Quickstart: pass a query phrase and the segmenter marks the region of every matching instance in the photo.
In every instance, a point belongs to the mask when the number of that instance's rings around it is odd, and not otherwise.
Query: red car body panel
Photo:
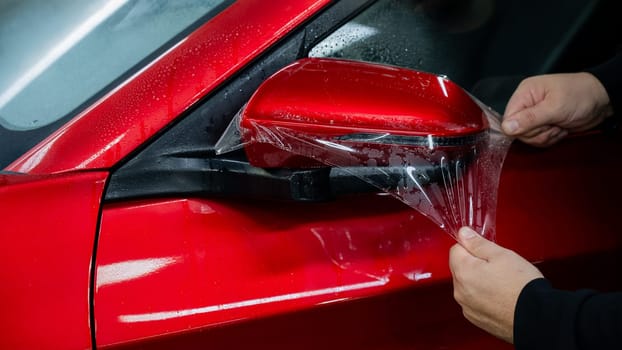
[[[615,204],[622,195],[622,185],[617,174],[622,170],[622,164],[614,159],[622,150],[622,140],[617,132],[593,131],[578,135],[572,135],[550,149],[538,149],[516,142],[510,150],[502,172],[499,194],[499,203],[497,214],[498,243],[516,251],[531,261],[542,261],[566,258],[600,252],[615,251],[621,255],[622,237],[620,230],[619,205]],[[576,271],[576,276],[598,274],[603,271]],[[622,281],[616,277],[610,279],[622,288]],[[621,276],[613,271],[608,271],[609,276]],[[615,271],[622,266],[610,266]]]
[[[241,136],[245,144],[245,152],[251,165],[263,168],[307,168],[317,166],[317,160],[322,160],[327,164],[346,166],[346,162],[352,162],[352,166],[367,164],[369,157],[364,155],[346,160],[338,158],[337,163],[330,163],[333,157],[324,148],[316,149],[308,145],[309,139],[336,142],[341,137],[362,134],[381,136],[386,135],[401,137],[426,138],[428,143],[438,139],[449,140],[476,135],[488,129],[488,121],[486,115],[473,99],[459,86],[445,78],[430,73],[390,66],[343,60],[309,58],[297,61],[278,72],[264,82],[252,96],[241,114],[240,121]],[[357,141],[360,147],[372,149],[382,154],[386,146],[379,146],[371,142],[363,146]],[[274,146],[274,135],[281,139],[277,142],[287,144],[287,151]],[[376,157],[377,166],[388,166],[389,158]],[[416,150],[416,148],[401,151],[409,153]],[[279,133],[279,129],[288,131]]]
[[[468,324],[453,299],[447,259],[452,239],[430,221],[392,197],[373,194],[346,196],[324,203],[289,203],[228,199],[182,198],[150,199],[100,204],[108,173],[97,169],[110,169],[198,101],[327,4],[328,0],[277,1],[237,1],[5,169],[31,175],[0,175],[0,210],[2,221],[0,279],[10,287],[0,289],[2,305],[0,348],[90,348],[93,334],[99,347],[187,348],[192,347],[314,349],[319,347],[405,349],[493,349],[512,348]],[[595,256],[621,255],[622,237],[619,233],[620,164],[610,158],[622,150],[621,139],[596,132],[572,137],[547,150],[535,150],[518,144],[512,147],[501,178],[497,226],[497,241],[534,261],[563,262],[560,268],[541,267],[557,285],[591,287],[622,288],[621,281],[609,277],[621,275],[619,262],[610,264],[603,278],[602,266],[584,263]],[[98,223],[100,227],[95,266],[92,262]],[[89,316],[93,319],[96,329],[90,329]]]
[[[98,345],[103,346],[149,337],[271,315],[327,303],[380,293],[410,284],[409,279],[417,280],[420,285],[433,280],[448,278],[447,251],[451,243],[450,237],[411,209],[389,197],[365,197],[313,204],[270,203],[237,201],[191,200],[150,201],[108,206],[104,209],[97,262],[95,303]],[[359,244],[410,242],[410,248],[389,254],[370,246],[357,246],[368,254],[344,263],[354,265],[346,269],[336,265],[332,252],[347,248],[347,243],[331,239],[331,230],[344,230],[352,232]],[[144,272],[131,273],[137,277],[111,282],[110,271],[120,266],[144,265]],[[388,279],[391,270],[398,271],[402,274]]]
[[[89,285],[92,256],[100,204],[107,173],[103,172],[86,172],[58,176],[0,175],[0,212],[2,216],[2,231],[0,235],[0,246],[4,250],[0,257],[0,278],[2,285],[0,292],[3,307],[0,316],[0,324],[3,330],[0,339],[0,349],[36,349],[49,348],[84,349],[92,347],[89,314]]]
[[[170,122],[197,101],[327,4],[330,0],[270,1],[248,1],[238,1],[191,34],[139,72],[83,112],[5,169],[9,171],[38,174],[56,173],[80,169],[95,169],[110,168]]]
[[[403,289],[416,295],[420,318],[402,314],[414,304],[404,295],[382,314],[391,321],[369,315],[363,320],[340,315],[350,308],[322,306],[312,321],[302,326],[313,328],[328,324],[339,327],[334,320],[351,321],[370,332],[346,341],[339,332],[333,336],[345,344],[365,344],[364,348],[386,348],[437,344],[458,349],[496,348],[500,345],[491,337],[475,331],[462,318],[461,310],[453,304],[447,258],[452,239],[427,219],[389,196],[366,195],[341,198],[329,203],[274,203],[194,199],[156,200],[110,205],[104,209],[97,263],[95,302],[98,345],[128,344],[137,339],[162,337],[147,344],[157,348],[169,337],[189,346],[209,342],[238,328],[253,333],[247,322],[267,331],[259,321],[276,314],[295,315],[295,311],[367,297],[362,303],[376,312],[386,300],[373,296],[390,294]],[[622,187],[616,179],[619,168],[611,169],[607,153],[600,150],[622,151],[622,142],[599,132],[574,137],[551,149],[537,151],[517,144],[510,153],[501,181],[499,208],[499,242],[535,261],[546,261],[619,251],[622,247],[622,236],[618,232],[617,208],[608,205],[608,198],[622,195]],[[559,283],[582,280],[588,288],[598,274],[591,266],[569,265],[573,270],[564,275],[555,271],[551,277]],[[139,262],[148,267],[133,277],[110,282],[109,270]],[[308,331],[298,330],[293,335],[256,344],[257,348],[283,348],[294,345],[295,336],[309,336]],[[392,338],[384,323],[406,318],[409,323],[393,330],[398,333],[409,332],[409,339]],[[348,231],[352,240],[338,240],[329,232]],[[288,318],[267,320],[267,325],[284,324]],[[545,213],[533,213],[534,200],[538,207],[551,208]],[[389,243],[401,244],[401,248],[383,249]],[[583,212],[587,215],[567,215],[568,212]],[[580,158],[585,166],[576,166]]]
[[[312,134],[316,133],[341,135],[352,131],[372,133],[389,133],[397,135],[455,137],[482,132],[489,125],[479,106],[455,83],[431,73],[415,71],[410,69],[353,61],[309,58],[297,61],[273,75],[261,85],[249,101],[242,114],[241,124],[252,130],[252,124],[267,125],[281,125]]]

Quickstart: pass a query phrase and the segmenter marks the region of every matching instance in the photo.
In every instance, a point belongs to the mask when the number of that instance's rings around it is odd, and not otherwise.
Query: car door
[[[210,8],[218,8],[218,2],[185,3],[177,2],[167,8],[165,4],[119,1],[67,2],[10,1],[0,4],[0,45],[2,49],[0,97],[0,208],[2,221],[0,225],[2,305],[0,348],[89,348],[93,346],[92,291],[94,256],[104,190],[111,165],[93,162],[108,151],[118,152],[121,147],[116,142],[131,134],[119,120],[117,113],[108,113],[109,119],[93,117],[91,107],[105,105],[119,85],[153,60],[190,30],[211,18]],[[144,17],[158,22],[158,28],[150,28]],[[138,135],[146,138],[144,125]],[[104,124],[88,124],[94,119]],[[185,11],[190,6],[196,11]],[[141,142],[135,136],[132,142]]]
[[[95,346],[95,322],[93,310],[94,263],[105,187],[112,167],[208,91],[297,24],[322,6],[324,2],[300,2],[286,11],[271,11],[276,16],[264,23],[272,30],[263,31],[264,27],[252,28],[264,34],[251,37],[242,46],[227,46],[237,35],[228,33],[238,14],[251,10],[244,2],[233,6],[233,1],[189,1],[172,3],[145,1],[97,1],[78,4],[24,1],[1,3],[3,60],[0,92],[0,186],[2,264],[2,323],[4,330],[0,343],[2,348],[87,348]],[[212,41],[216,47],[204,48],[216,58],[224,58],[217,45],[225,45],[231,60],[209,60],[210,70],[196,71],[188,65],[185,77],[169,70],[165,74],[157,68],[169,68],[183,56],[200,61],[207,59],[196,46],[194,52],[184,51],[183,41],[192,41],[193,32],[206,23],[221,29],[219,38]],[[231,6],[233,15],[217,20],[212,18]],[[180,78],[163,85],[163,76]],[[191,76],[196,82],[189,86]],[[206,45],[204,36],[199,43]],[[216,34],[208,29],[208,36]]]
[[[0,317],[0,322],[6,331],[0,337],[0,346],[4,348],[87,348],[91,346],[89,288],[91,276],[92,255],[98,223],[100,206],[107,175],[104,171],[54,175],[30,175],[0,172],[0,209],[2,220],[0,231],[0,245],[3,251],[0,255],[2,266],[0,273],[3,286],[0,290],[1,303],[3,311]]]
[[[501,109],[518,75],[539,73],[574,64],[560,54],[577,42],[563,28],[582,29],[600,10],[591,2],[578,1],[543,9],[537,4],[519,6],[517,2],[461,2],[336,1],[284,1],[264,2],[251,0],[232,3],[221,14],[171,45],[146,68],[135,73],[67,127],[9,166],[7,170],[40,174],[107,169],[112,171],[104,192],[96,246],[91,310],[93,339],[99,347],[215,347],[314,348],[321,347],[374,348],[501,348],[503,344],[466,323],[453,300],[446,255],[453,239],[419,213],[384,193],[362,192],[305,201],[296,184],[313,178],[315,173],[281,169],[271,171],[250,167],[242,151],[216,157],[214,147],[225,127],[264,79],[289,63],[306,56],[332,56],[377,61],[447,74],[486,102]],[[572,137],[551,150],[538,151],[517,144],[511,150],[501,179],[498,218],[498,241],[538,262],[560,286],[577,281],[589,287],[620,287],[616,280],[601,277],[597,266],[619,267],[620,236],[616,232],[615,197],[621,191],[615,176],[618,165],[610,155],[620,148],[619,142],[604,129]],[[538,41],[525,41],[518,13],[531,7],[543,10],[535,23]],[[502,44],[529,43],[533,52],[520,55]],[[414,28],[399,25],[407,31],[392,33],[383,28],[411,20]],[[84,150],[80,146],[86,136],[92,146]],[[340,32],[355,32],[340,40]]]

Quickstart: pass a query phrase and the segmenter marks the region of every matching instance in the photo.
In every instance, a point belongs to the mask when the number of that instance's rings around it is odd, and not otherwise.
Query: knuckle
[[[524,79],[520,82],[516,90],[520,90],[529,89],[532,84],[534,84],[538,77],[532,76]]]

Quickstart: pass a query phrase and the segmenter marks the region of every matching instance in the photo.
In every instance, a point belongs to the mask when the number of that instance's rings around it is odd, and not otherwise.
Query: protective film
[[[397,67],[351,61],[328,59],[303,59],[285,68],[264,82],[245,106],[241,109],[216,145],[216,153],[223,153],[243,147],[251,164],[263,168],[299,168],[330,167],[331,186],[338,192],[355,192],[360,187],[358,179],[378,190],[391,195],[413,208],[455,238],[460,227],[469,226],[489,239],[495,239],[495,212],[500,171],[511,140],[500,132],[501,116],[444,76]]]

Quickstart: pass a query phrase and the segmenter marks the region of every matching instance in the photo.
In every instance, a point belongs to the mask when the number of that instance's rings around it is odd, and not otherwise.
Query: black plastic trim
[[[474,134],[461,136],[446,137],[428,136],[396,135],[372,133],[361,133],[349,134],[337,137],[336,139],[341,141],[360,142],[373,144],[398,145],[424,147],[440,147],[463,146],[474,145],[487,137],[488,133],[486,131]]]
[[[149,197],[175,197],[184,195],[207,197],[238,197],[260,199],[306,201],[314,202],[330,200],[342,194],[376,192],[380,189],[388,191],[416,182],[421,187],[433,182],[440,182],[442,177],[440,166],[431,165],[418,168],[410,174],[406,173],[404,167],[355,167],[299,169],[264,169],[251,166],[239,151],[237,159],[233,157],[224,158],[206,157],[201,154],[172,156],[160,159],[157,164],[148,168],[122,172],[117,175],[115,190],[107,192],[108,202]]]
[[[341,25],[368,7],[374,1],[350,0],[335,1],[300,29],[289,35],[214,92],[201,101],[121,162],[113,171],[104,199],[106,202],[140,198],[182,196],[243,196],[276,199],[313,201],[329,199],[335,193],[329,185],[330,170],[326,169],[280,170],[264,170],[250,166],[241,152],[215,156],[214,145],[233,117],[265,79],[285,66],[306,55],[313,46]],[[369,185],[359,181],[361,189],[371,190]]]

